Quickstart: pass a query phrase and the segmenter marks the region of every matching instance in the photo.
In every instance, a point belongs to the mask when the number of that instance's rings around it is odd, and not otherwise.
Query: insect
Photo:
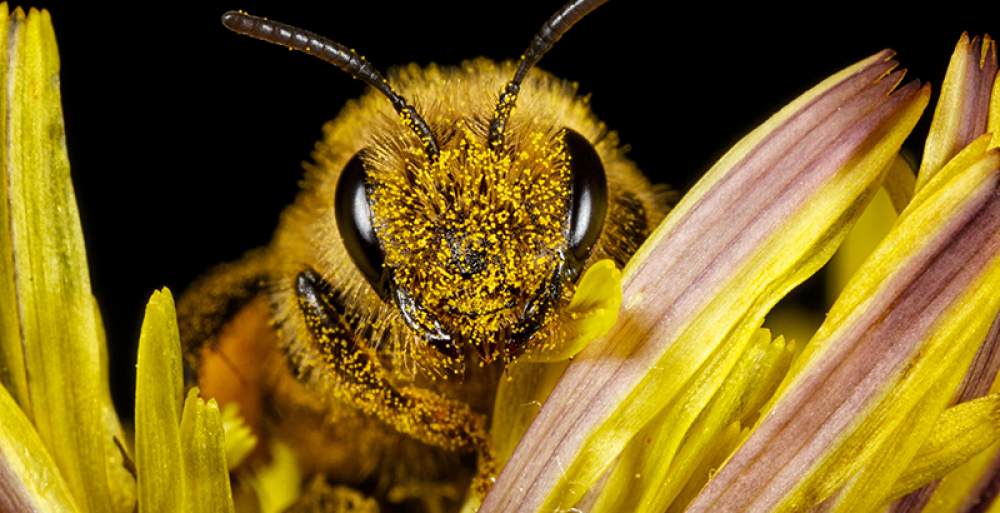
[[[423,502],[439,482],[446,487],[472,479],[483,493],[495,472],[487,429],[496,387],[506,367],[524,353],[560,345],[568,318],[565,310],[583,273],[597,260],[610,259],[621,268],[667,211],[664,189],[651,187],[572,85],[534,68],[535,64],[573,24],[604,1],[573,0],[547,21],[520,61],[497,64],[480,58],[453,68],[407,66],[386,78],[350,49],[306,31],[241,13],[227,12],[222,21],[230,30],[318,56],[367,83],[373,90],[345,107],[324,129],[301,193],[283,215],[271,244],[210,272],[183,294],[177,309],[190,380],[221,403],[237,401],[252,430],[290,444],[304,472],[357,488],[384,501],[407,484]]]

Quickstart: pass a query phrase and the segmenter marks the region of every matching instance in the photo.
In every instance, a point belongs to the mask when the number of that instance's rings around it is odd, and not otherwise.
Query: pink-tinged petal
[[[991,95],[989,116],[988,121],[987,131],[993,134],[991,147],[1000,147],[1000,81],[995,78]]]
[[[933,427],[939,413],[947,407],[1000,305],[1000,151],[979,153],[970,166],[954,165],[968,160],[956,158],[920,191],[887,238],[855,276],[791,372],[793,379],[755,430],[690,506],[690,511],[802,511],[837,493],[823,511],[867,511],[888,499],[894,481],[901,474]]]
[[[970,41],[967,34],[963,34],[954,51],[942,87],[929,134],[925,144],[924,154],[917,180],[917,189],[921,187],[953,157],[969,144],[987,131],[991,97],[998,68],[995,42],[988,35],[983,38],[981,44],[979,36]]]
[[[767,310],[783,295],[828,260],[833,251],[876,190],[885,170],[929,99],[929,91],[913,82],[890,94],[903,75],[893,71],[892,51],[885,51],[839,73],[805,94],[749,135],[717,163],[672,212],[623,273],[623,307],[618,323],[609,334],[589,346],[573,361],[515,451],[480,511],[535,511],[570,507],[605,471],[631,437],[683,392],[703,364],[719,352],[723,365],[734,366],[739,355],[727,355],[723,340],[745,341],[758,328]],[[703,408],[712,397],[709,392],[687,407]]]
[[[949,159],[987,132],[996,132],[1000,127],[997,115],[1000,110],[1000,81],[996,81],[998,66],[996,44],[987,34],[980,45],[978,36],[970,42],[967,34],[963,34],[952,56],[926,145],[921,177],[921,186],[943,163],[940,159]],[[1000,319],[996,319],[952,402],[957,403],[979,398],[988,393],[1000,367]],[[930,501],[938,485],[937,481],[898,501],[892,508],[893,513],[919,512]],[[1000,146],[1000,133],[994,133],[990,147]],[[943,502],[939,495],[937,502]]]

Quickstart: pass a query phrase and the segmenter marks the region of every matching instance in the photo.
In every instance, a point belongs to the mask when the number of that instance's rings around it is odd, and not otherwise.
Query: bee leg
[[[333,392],[338,398],[349,403],[355,408],[378,418],[398,431],[429,445],[440,447],[450,451],[476,451],[478,456],[476,489],[483,495],[488,491],[495,473],[495,457],[488,437],[485,417],[475,412],[466,404],[448,399],[431,391],[415,387],[393,388],[377,355],[361,342],[348,323],[338,303],[322,292],[332,289],[314,270],[308,269],[298,275],[295,287],[298,303],[316,354],[323,355],[325,367],[335,373]]]
[[[260,250],[250,252],[237,262],[220,265],[191,285],[179,299],[177,309],[179,330],[184,354],[185,380],[189,386],[198,386],[203,397],[216,399],[221,407],[234,401],[240,405],[240,414],[259,440],[264,440],[265,377],[270,360],[281,358],[264,289],[266,253]],[[266,456],[266,444],[258,444],[257,448],[247,461],[252,461]]]

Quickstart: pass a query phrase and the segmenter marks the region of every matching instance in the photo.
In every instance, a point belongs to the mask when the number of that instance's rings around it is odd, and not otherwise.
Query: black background
[[[62,90],[70,161],[87,244],[93,289],[101,306],[111,350],[113,391],[125,417],[130,415],[135,350],[145,303],[154,289],[167,285],[177,297],[188,283],[213,264],[238,258],[244,251],[267,244],[283,206],[293,201],[302,169],[324,122],[335,115],[343,102],[364,92],[364,85],[322,61],[231,33],[218,22],[225,9],[239,9],[318,32],[357,50],[381,70],[406,62],[452,64],[479,56],[502,59],[518,57],[542,23],[561,5],[560,1],[391,3],[275,2],[271,5],[236,0],[225,4],[202,2],[190,6],[157,2],[125,9],[83,2],[48,2],[62,56]],[[780,107],[827,76],[888,46],[896,50],[909,75],[939,87],[951,52],[963,29],[980,35],[999,20],[967,9],[965,24],[943,24],[936,13],[897,12],[885,14],[815,3],[804,13],[786,13],[757,6],[734,9],[715,2],[695,3],[663,15],[656,4],[621,0],[602,6],[570,31],[541,62],[540,67],[578,83],[582,92],[592,94],[592,109],[632,147],[631,156],[652,179],[686,189],[734,142]],[[907,146],[919,153],[929,120],[929,111]]]

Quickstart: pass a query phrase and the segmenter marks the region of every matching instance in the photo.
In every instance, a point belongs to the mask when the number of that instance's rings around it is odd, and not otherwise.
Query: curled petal
[[[528,352],[522,360],[529,362],[555,362],[567,359],[577,354],[594,339],[607,333],[617,320],[622,297],[621,292],[621,272],[616,267],[613,261],[606,259],[597,262],[590,266],[581,279],[572,299],[565,309],[569,318],[566,327],[566,338],[556,347],[545,346]]]

